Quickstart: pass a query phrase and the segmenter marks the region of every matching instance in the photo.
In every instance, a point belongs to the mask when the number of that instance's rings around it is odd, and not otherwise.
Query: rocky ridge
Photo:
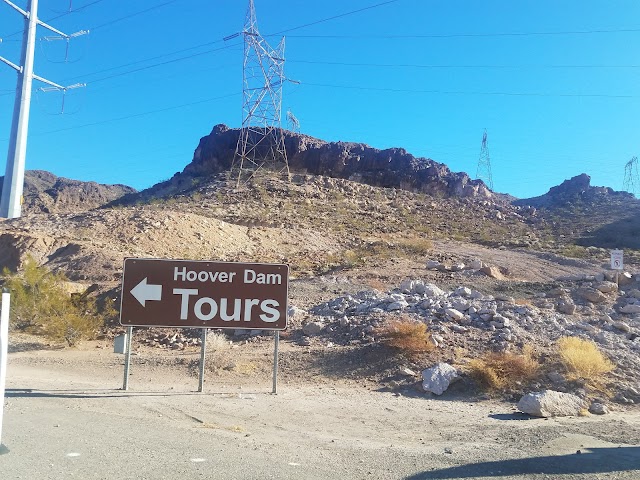
[[[96,208],[113,201],[124,195],[134,193],[136,189],[123,185],[106,185],[93,182],[86,182],[59,177],[47,171],[35,170],[27,170],[25,174],[25,180],[23,194],[24,202],[22,207],[23,215],[38,213],[64,213],[83,212]],[[4,177],[0,177],[0,192],[1,194]]]
[[[504,197],[493,193],[479,180],[473,180],[465,173],[453,173],[446,166],[429,159],[415,157],[402,148],[376,149],[361,143],[341,142],[327,142],[310,136],[283,130],[285,147],[290,171],[296,174],[304,174],[346,179],[378,187],[395,188],[419,192],[438,197],[471,197],[506,201]],[[156,185],[146,192],[146,196],[156,196],[171,192],[175,193],[189,188],[200,180],[227,171],[231,168],[237,143],[241,130],[219,124],[214,127],[211,134],[201,139],[190,164],[167,181]],[[132,195],[131,200],[138,198]]]

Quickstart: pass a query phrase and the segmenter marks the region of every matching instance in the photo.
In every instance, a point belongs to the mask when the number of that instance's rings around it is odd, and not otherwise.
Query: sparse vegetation
[[[392,320],[378,330],[377,335],[383,343],[397,350],[410,356],[413,356],[428,352],[434,349],[434,345],[431,341],[431,335],[427,330],[427,326],[422,322],[403,316],[399,317],[399,318]]]
[[[54,274],[39,265],[32,257],[27,257],[21,274],[13,274],[6,269],[3,272],[4,287],[9,289],[11,296],[12,327],[19,330],[42,335],[56,341],[65,341],[70,347],[83,339],[93,338],[104,322],[104,317],[99,312],[94,298],[86,295],[71,295],[64,289],[65,276],[58,274]]]
[[[564,337],[557,341],[558,353],[561,361],[567,372],[568,378],[572,380],[582,380],[593,386],[597,387],[602,384],[602,376],[615,368],[615,364],[605,357],[594,342],[574,337]]]
[[[481,357],[470,361],[468,366],[470,376],[478,382],[480,386],[489,391],[497,391],[502,392],[514,389],[529,383],[537,378],[540,374],[541,366],[534,356],[533,349],[529,346],[525,346],[521,354],[510,352],[488,352]]]

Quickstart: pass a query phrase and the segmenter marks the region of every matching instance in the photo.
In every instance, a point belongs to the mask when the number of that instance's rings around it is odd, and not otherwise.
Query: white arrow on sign
[[[147,276],[142,281],[131,290],[131,294],[135,297],[142,306],[145,307],[145,302],[148,300],[161,300],[162,294],[162,285],[155,285],[147,283]]]

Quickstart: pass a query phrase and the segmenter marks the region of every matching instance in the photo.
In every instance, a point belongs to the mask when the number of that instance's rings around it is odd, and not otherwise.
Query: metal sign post
[[[204,386],[205,369],[206,353],[207,334],[208,330],[203,327],[201,337],[201,353],[200,358],[199,381],[198,392],[203,392]]]
[[[127,327],[126,340],[125,364],[124,369],[124,377],[122,390],[126,391],[128,390],[129,378],[131,351],[133,327]]]
[[[2,296],[2,300],[0,314],[0,453],[5,453],[6,451],[2,444],[2,435],[3,413],[5,397],[6,375],[7,366],[8,348],[9,317],[10,305],[10,294],[7,290],[3,289]]]
[[[272,393],[277,395],[277,385],[278,363],[278,359],[279,337],[279,331],[275,331],[274,348],[274,355],[273,378],[273,384]]]

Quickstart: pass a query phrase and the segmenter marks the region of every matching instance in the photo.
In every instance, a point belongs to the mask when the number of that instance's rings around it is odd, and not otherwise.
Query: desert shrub
[[[567,372],[569,380],[583,380],[596,385],[600,383],[602,375],[612,371],[615,367],[614,363],[607,359],[598,348],[595,343],[589,340],[585,340],[575,337],[563,337],[557,341],[557,347],[560,360]]]
[[[409,355],[416,355],[430,351],[434,349],[434,345],[431,341],[431,336],[425,323],[406,317],[401,317],[396,319],[392,320],[382,327],[378,329],[376,333],[382,343]]]
[[[86,296],[72,296],[64,288],[65,276],[58,274],[53,274],[43,267],[39,266],[33,258],[29,257],[25,260],[23,272],[14,274],[5,269],[3,273],[4,287],[9,289],[11,296],[11,326],[15,329],[45,336],[53,340],[66,342],[70,346],[76,344],[79,340],[93,337],[104,323],[103,317],[99,312],[94,298]]]
[[[477,359],[471,360],[468,365],[469,371],[469,375],[479,383],[484,388],[491,391],[506,391],[535,380],[540,375],[540,365],[533,355],[533,351],[530,347],[525,346],[521,354],[510,352],[489,352]]]
[[[433,248],[433,243],[430,239],[424,238],[410,238],[404,239],[398,241],[399,247],[407,253],[417,255],[425,255],[429,253]]]

